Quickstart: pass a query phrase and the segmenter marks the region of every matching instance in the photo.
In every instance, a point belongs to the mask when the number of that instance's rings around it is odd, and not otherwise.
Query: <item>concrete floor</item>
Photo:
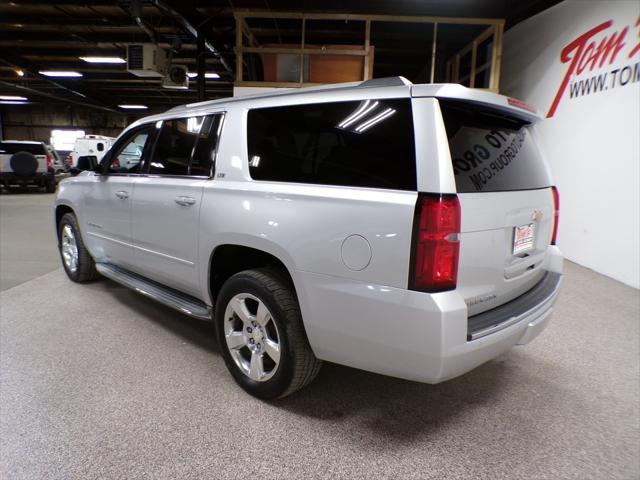
[[[550,327],[530,345],[518,347],[460,378],[438,385],[418,384],[328,364],[311,386],[284,400],[266,403],[247,396],[232,380],[214,343],[210,324],[187,318],[106,280],[84,285],[72,284],[60,269],[0,293],[0,479],[172,478],[275,478],[558,479],[636,479],[640,477],[640,292],[568,262],[564,286]]]
[[[0,290],[5,290],[56,269],[61,265],[57,251],[53,221],[52,205],[56,194],[46,194],[34,189],[30,190],[25,189],[17,193],[8,194],[3,191],[0,195]]]

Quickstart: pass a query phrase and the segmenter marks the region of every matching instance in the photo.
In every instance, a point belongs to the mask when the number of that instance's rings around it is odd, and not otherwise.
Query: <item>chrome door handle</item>
[[[175,202],[180,205],[185,206],[189,206],[193,205],[197,202],[194,198],[186,196],[180,196],[175,198]]]
[[[126,199],[129,197],[129,193],[125,191],[118,191],[114,194],[120,199]]]

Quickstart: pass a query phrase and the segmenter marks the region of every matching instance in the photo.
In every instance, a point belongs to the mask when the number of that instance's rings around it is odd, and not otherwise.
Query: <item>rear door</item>
[[[149,278],[194,296],[200,296],[199,265],[197,261],[200,207],[205,183],[210,181],[221,118],[221,114],[205,116],[196,116],[163,121],[153,155],[145,166],[144,174],[136,181],[132,212],[132,230],[134,246],[135,271]]]
[[[534,127],[523,115],[475,103],[441,99],[440,105],[448,138],[457,192],[461,207],[462,217],[458,289],[466,300],[470,316],[491,309],[524,293],[535,285],[544,276],[544,264],[553,229],[554,217],[554,205],[550,174],[539,147]]]

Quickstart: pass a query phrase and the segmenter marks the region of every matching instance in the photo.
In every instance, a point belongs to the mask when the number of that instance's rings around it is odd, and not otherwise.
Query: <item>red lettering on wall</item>
[[[632,58],[634,55],[640,51],[640,40],[637,45],[632,49],[628,56],[628,58]],[[635,25],[636,27],[640,27],[640,15],[637,20]],[[640,31],[639,29],[638,35],[640,38]]]
[[[613,22],[609,20],[591,29],[577,38],[562,49],[560,57],[562,63],[566,63],[571,62],[567,69],[564,77],[547,114],[547,118],[553,116],[564,93],[571,77],[576,70],[578,63],[582,57],[586,45],[589,40],[600,32],[610,27]]]

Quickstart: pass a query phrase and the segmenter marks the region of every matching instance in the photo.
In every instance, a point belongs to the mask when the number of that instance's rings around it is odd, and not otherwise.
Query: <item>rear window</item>
[[[457,189],[458,193],[507,191],[536,189],[550,186],[550,177],[545,163],[534,139],[528,122],[500,111],[469,103],[449,100],[440,100],[440,104],[449,142]]]
[[[42,144],[28,144],[13,142],[0,142],[0,154],[14,154],[18,152],[27,152],[31,153],[35,155],[46,155],[46,152]]]
[[[415,151],[411,107],[408,99],[385,99],[342,102],[289,106],[251,110],[248,115],[248,146],[250,174],[253,179],[300,183],[407,190],[416,190]]]

